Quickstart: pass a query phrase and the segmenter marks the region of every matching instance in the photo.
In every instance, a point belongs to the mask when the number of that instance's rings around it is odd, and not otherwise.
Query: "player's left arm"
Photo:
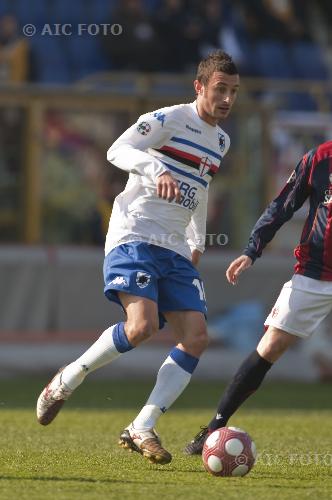
[[[256,223],[251,233],[248,244],[244,252],[253,262],[261,255],[264,248],[273,238],[276,233],[284,223],[288,221],[293,215],[303,204],[309,195],[310,191],[309,178],[310,178],[312,153],[310,152],[302,158],[278,196],[271,202]]]
[[[203,253],[196,249],[193,249],[192,252],[192,263],[196,268],[199,264],[202,254]]]
[[[186,235],[187,241],[191,250],[192,256],[192,262],[195,266],[198,265],[200,259],[205,250],[206,230],[207,208],[207,204],[208,196],[206,190],[203,195],[200,199],[199,204],[193,213],[189,224],[186,229]]]

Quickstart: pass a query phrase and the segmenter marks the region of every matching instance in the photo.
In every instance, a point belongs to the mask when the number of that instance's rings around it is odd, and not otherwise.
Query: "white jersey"
[[[108,150],[107,158],[112,164],[130,173],[125,189],[115,198],[104,250],[106,255],[114,248],[121,244],[136,241],[148,242],[174,251],[191,260],[191,250],[196,249],[203,253],[205,247],[208,188],[213,175],[218,171],[222,157],[226,154],[230,144],[229,136],[219,127],[210,125],[199,118],[195,102],[167,107],[141,116],[136,123],[124,132]],[[156,178],[167,170],[177,179],[181,195],[181,203],[169,202],[157,196]]]

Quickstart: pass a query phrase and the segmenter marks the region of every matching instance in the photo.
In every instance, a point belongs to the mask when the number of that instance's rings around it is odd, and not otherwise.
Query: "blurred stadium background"
[[[104,299],[102,276],[103,244],[113,200],[126,183],[126,174],[106,163],[106,149],[143,112],[194,99],[192,84],[197,61],[212,49],[221,47],[233,55],[241,74],[241,91],[232,115],[222,126],[231,135],[231,148],[220,173],[211,186],[208,220],[208,247],[201,265],[209,306],[209,329],[214,341],[202,360],[196,377],[228,378],[237,364],[256,343],[263,330],[263,322],[283,283],[291,277],[293,262],[292,251],[298,239],[307,209],[302,208],[279,233],[263,257],[242,279],[239,287],[230,287],[223,276],[227,265],[244,247],[253,224],[268,201],[276,194],[306,150],[332,137],[332,54],[331,43],[332,3],[328,0],[204,0],[72,0],[0,0],[0,270],[0,376],[52,371],[81,353],[105,328],[122,318],[121,311]],[[270,377],[283,377],[307,380],[332,380],[332,351],[331,318],[327,319],[312,340],[295,347],[272,371]],[[130,357],[100,371],[99,377],[149,376],[155,373],[171,342],[166,329]],[[24,32],[27,24],[33,25],[36,34],[27,37]]]

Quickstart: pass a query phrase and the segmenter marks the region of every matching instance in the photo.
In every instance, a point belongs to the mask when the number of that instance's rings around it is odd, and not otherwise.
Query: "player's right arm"
[[[164,164],[157,158],[146,151],[150,148],[158,148],[165,144],[174,133],[176,126],[175,112],[174,109],[165,109],[156,112],[148,113],[139,117],[138,121],[123,133],[113,144],[109,149],[107,153],[107,159],[120,169],[140,175],[149,177],[152,181],[156,183],[158,196],[169,201],[173,199],[180,200],[180,193],[177,186],[177,182]]]
[[[251,266],[253,262],[251,258],[246,255],[242,255],[239,257],[231,262],[226,272],[226,275],[228,282],[234,285],[237,284],[238,279],[240,274],[245,270]]]
[[[236,284],[240,273],[249,268],[260,255],[265,247],[273,238],[278,229],[293,216],[294,212],[298,210],[304,203],[310,192],[309,178],[311,170],[314,151],[312,151],[302,158],[278,196],[269,205],[256,223],[251,233],[248,244],[245,249],[243,254],[231,263],[226,272],[226,277],[231,284]]]

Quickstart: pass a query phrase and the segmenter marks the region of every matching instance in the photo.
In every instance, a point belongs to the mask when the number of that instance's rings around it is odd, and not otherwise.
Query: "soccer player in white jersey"
[[[126,314],[126,320],[106,329],[95,343],[78,359],[59,371],[42,392],[37,403],[37,418],[42,425],[47,425],[54,419],[65,401],[88,374],[136,347],[143,341],[156,333],[166,320],[171,326],[177,345],[171,351],[159,370],[155,386],[142,410],[120,435],[120,445],[138,452],[154,463],[165,464],[171,461],[171,454],[163,448],[154,428],[158,419],[173,403],[186,387],[208,342],[205,317],[206,307],[203,285],[195,266],[204,250],[208,193],[209,185],[230,145],[229,136],[218,126],[218,122],[227,117],[236,98],[239,86],[238,71],[230,56],[221,51],[216,51],[200,62],[194,83],[196,102],[167,107],[140,117],[108,150],[108,161],[129,173],[129,179],[123,192],[118,195],[115,201],[106,240],[104,269],[105,291],[106,298],[121,304]]]

